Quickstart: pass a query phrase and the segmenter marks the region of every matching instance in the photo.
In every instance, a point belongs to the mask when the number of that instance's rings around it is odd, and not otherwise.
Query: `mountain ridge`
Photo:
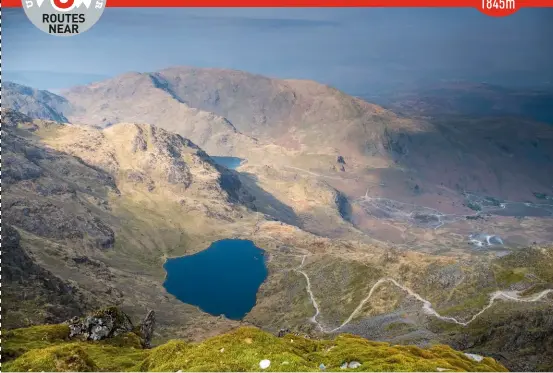
[[[70,112],[70,104],[62,97],[45,90],[39,90],[23,85],[6,81],[1,89],[10,93],[4,95],[4,106],[17,111],[25,111],[25,114],[37,119],[43,119],[64,122],[68,121],[63,112]]]
[[[405,118],[381,107],[347,95],[331,87],[309,81],[272,79],[235,70],[174,67],[151,73],[130,73],[100,82],[67,90],[62,93],[71,106],[69,121],[104,127],[116,122],[145,122],[154,124],[189,138],[212,155],[234,156],[246,159],[252,164],[269,161],[338,177],[346,175],[351,179],[347,190],[333,182],[333,186],[349,197],[359,197],[367,189],[359,179],[375,178],[365,170],[385,170],[388,175],[380,174],[380,183],[417,184],[430,194],[438,194],[442,185],[459,194],[465,191],[475,191],[513,200],[524,200],[534,192],[544,193],[553,181],[547,174],[532,171],[536,162],[546,163],[553,159],[553,137],[550,126],[519,118],[501,118],[476,121],[459,118],[446,118],[439,121],[428,121],[423,118]],[[335,163],[338,156],[347,160],[346,174],[336,174],[330,169],[343,167]],[[394,192],[409,198],[417,197],[407,185]],[[536,141],[517,141],[505,135],[516,130],[518,138],[538,137]],[[527,187],[521,187],[521,174]],[[384,194],[391,191],[383,189],[378,192]]]

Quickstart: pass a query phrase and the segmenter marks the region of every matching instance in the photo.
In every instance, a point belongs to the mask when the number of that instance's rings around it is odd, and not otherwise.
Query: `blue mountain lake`
[[[168,292],[184,303],[195,305],[204,311],[215,316],[224,315],[229,319],[240,320],[255,306],[257,291],[267,276],[267,269],[265,263],[264,251],[254,245],[252,241],[246,240],[226,239],[212,243],[208,249],[192,255],[167,260],[164,266],[167,274],[164,286]]]
[[[212,156],[211,158],[218,164],[225,167],[229,169],[235,169],[240,166],[240,165],[243,161],[243,159],[236,157],[216,156]]]

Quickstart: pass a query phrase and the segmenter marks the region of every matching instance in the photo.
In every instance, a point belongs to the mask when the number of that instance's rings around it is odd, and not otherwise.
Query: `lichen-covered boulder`
[[[96,312],[92,315],[87,316],[83,318],[74,318],[68,322],[70,330],[69,338],[80,338],[88,340],[93,340],[97,341],[112,337],[114,337],[133,330],[133,326],[130,318],[116,307],[110,307]]]

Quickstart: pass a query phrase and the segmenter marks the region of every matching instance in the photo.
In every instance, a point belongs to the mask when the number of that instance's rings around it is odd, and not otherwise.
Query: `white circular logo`
[[[58,36],[72,36],[77,35],[91,28],[99,19],[105,8],[106,0],[22,0],[24,11],[33,24],[41,30],[47,33]]]

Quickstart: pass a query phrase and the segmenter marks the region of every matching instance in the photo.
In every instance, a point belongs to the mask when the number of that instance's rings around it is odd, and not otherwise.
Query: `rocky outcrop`
[[[431,272],[427,278],[427,282],[431,285],[435,285],[440,287],[444,289],[451,289],[458,285],[460,282],[464,280],[465,276],[460,265],[454,264],[456,265],[451,265],[441,268],[435,272]]]
[[[3,107],[2,110],[2,126],[7,127],[15,127],[19,124],[24,123],[32,123],[33,119],[27,115],[20,112],[7,107]]]
[[[542,309],[526,310],[519,310],[506,317],[497,317],[490,320],[490,324],[481,333],[460,333],[454,337],[451,344],[454,348],[465,349],[474,352],[493,356],[512,371],[551,371],[553,367],[553,308],[545,305]]]
[[[124,313],[115,307],[111,307],[98,311],[92,315],[81,318],[75,317],[68,322],[70,330],[69,338],[75,338],[97,341],[116,336],[133,331],[133,325],[129,317]]]
[[[142,339],[144,348],[150,348],[156,321],[155,318],[155,312],[152,310],[150,310],[147,315],[142,322],[140,326],[140,332]]]
[[[115,235],[112,229],[100,219],[96,217],[73,214],[60,208],[59,205],[47,202],[37,201],[17,201],[17,204],[13,204],[9,207],[10,215],[9,221],[15,225],[40,236],[60,240],[79,240],[86,241],[95,247],[106,249],[113,247],[115,240]]]
[[[92,246],[106,249],[113,246],[115,239],[114,231],[100,217],[90,215],[77,196],[95,192],[116,191],[113,178],[105,172],[85,164],[80,159],[69,156],[62,152],[56,151],[30,139],[22,128],[15,130],[16,123],[12,123],[2,130],[6,135],[3,144],[3,181],[6,187],[5,209],[7,221],[14,226],[39,236],[60,241],[71,240],[84,241]],[[18,123],[28,129],[28,117],[10,110],[8,120],[23,121]],[[55,130],[63,125],[37,121],[33,125]],[[73,208],[66,208],[69,203],[73,204]]]
[[[3,308],[2,319],[2,326],[7,329],[22,327],[37,323],[58,323],[70,317],[82,315],[86,306],[79,289],[65,282],[37,264],[20,245],[21,237],[18,231],[10,225],[2,223],[2,300],[12,306]],[[20,312],[18,308],[25,309],[25,307],[34,307],[41,310],[28,315]]]
[[[345,167],[346,163],[343,156],[339,155],[337,158],[338,169],[343,172],[345,172]]]
[[[291,330],[287,328],[283,329],[280,329],[278,333],[278,337],[281,338],[285,336],[286,335],[291,333]]]
[[[134,326],[129,316],[116,307],[109,307],[93,313],[84,317],[75,317],[65,322],[69,327],[69,339],[99,341],[117,337],[129,333],[135,337],[139,337],[142,348],[152,348],[151,344],[156,323],[155,312],[151,309],[146,316],[138,326]]]

